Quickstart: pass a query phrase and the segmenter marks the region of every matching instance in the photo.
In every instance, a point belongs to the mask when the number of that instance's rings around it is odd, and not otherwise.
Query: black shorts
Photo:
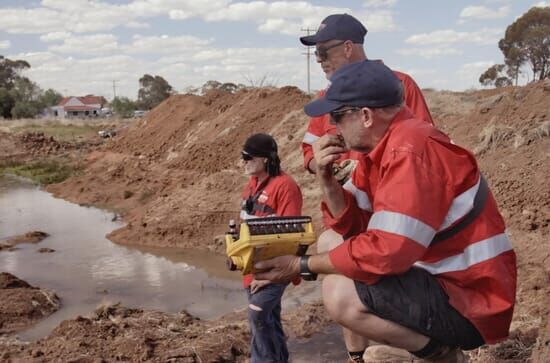
[[[434,276],[424,270],[417,268],[412,268],[403,274],[383,277],[379,282],[373,285],[367,285],[361,282],[355,281],[356,289],[360,299],[371,313],[380,317],[411,329],[451,347],[459,347],[464,350],[469,350],[477,348],[485,343],[478,330],[454,308],[449,304],[447,295]]]

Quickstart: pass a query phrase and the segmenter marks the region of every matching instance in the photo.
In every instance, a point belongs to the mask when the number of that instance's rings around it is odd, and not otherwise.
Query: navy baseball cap
[[[321,23],[315,35],[301,37],[300,39],[301,43],[307,46],[313,46],[320,42],[323,42],[331,40],[349,40],[357,44],[363,44],[367,29],[354,17],[348,14],[334,14],[325,18]]]
[[[312,117],[320,116],[326,114],[344,106],[348,106],[378,108],[400,104],[403,100],[403,89],[401,81],[397,78],[393,71],[379,61],[366,60],[357,62],[344,66],[335,72],[331,78],[331,84],[326,93],[325,96],[305,105],[304,110],[306,114]]]

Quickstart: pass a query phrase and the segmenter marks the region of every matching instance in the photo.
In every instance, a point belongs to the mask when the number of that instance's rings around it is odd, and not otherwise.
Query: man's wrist
[[[300,269],[300,275],[304,280],[308,281],[312,281],[317,279],[317,273],[312,272],[309,268],[308,264],[310,255],[304,255],[300,257],[299,265]]]

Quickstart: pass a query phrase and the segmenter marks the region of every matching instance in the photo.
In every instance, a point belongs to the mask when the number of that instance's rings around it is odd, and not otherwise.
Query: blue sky
[[[135,99],[139,88],[138,79],[145,73],[163,76],[179,93],[191,86],[200,86],[209,80],[257,85],[262,82],[275,86],[294,85],[306,90],[307,80],[305,49],[298,40],[303,28],[316,29],[323,18],[330,14],[346,12],[358,18],[369,30],[364,44],[367,56],[372,59],[383,59],[391,68],[409,73],[422,88],[461,90],[480,87],[478,80],[480,74],[492,64],[502,63],[503,57],[497,45],[507,26],[533,6],[550,6],[550,1],[525,0],[436,1],[432,0],[292,1],[192,0],[0,0],[0,54],[12,59],[25,59],[32,65],[26,75],[44,88],[54,88],[66,95],[98,94],[112,99],[114,79],[117,94]],[[327,83],[313,57],[311,63],[311,90],[323,88]],[[525,83],[533,76],[527,71],[520,79]]]

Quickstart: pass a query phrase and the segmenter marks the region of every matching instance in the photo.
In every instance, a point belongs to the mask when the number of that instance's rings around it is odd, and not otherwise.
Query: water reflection
[[[113,244],[103,236],[122,225],[112,220],[113,214],[94,208],[86,208],[55,198],[32,185],[0,178],[0,239],[36,230],[47,232],[50,236],[37,245],[27,244],[19,245],[20,250],[0,252],[0,271],[10,272],[34,285],[53,290],[62,298],[64,308],[35,327],[21,334],[23,338],[34,339],[45,335],[62,320],[89,313],[102,302],[121,302],[125,305],[174,312],[184,309],[201,318],[212,318],[245,306],[246,300],[238,279],[227,279],[224,275],[194,266],[201,266],[201,261],[222,266],[220,256],[192,253],[185,262],[186,253],[181,251],[169,251],[162,257],[163,250],[157,249],[153,251],[137,250]],[[56,252],[45,254],[36,252],[41,247],[53,248]]]

